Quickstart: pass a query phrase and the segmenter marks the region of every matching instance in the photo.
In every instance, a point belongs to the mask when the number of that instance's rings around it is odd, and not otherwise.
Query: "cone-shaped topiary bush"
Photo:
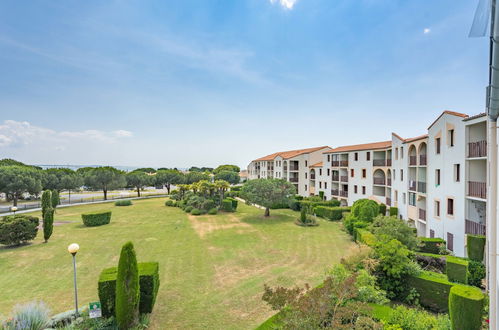
[[[46,210],[52,207],[51,195],[52,195],[51,191],[50,190],[46,190],[44,191],[43,191],[41,199],[42,213],[42,219],[44,216],[44,214]]]
[[[60,204],[60,199],[59,192],[56,190],[52,190],[51,195],[51,206],[55,211],[56,207]]]
[[[45,243],[49,241],[48,240],[51,236],[53,231],[54,213],[55,209],[51,208],[49,208],[45,210],[43,220],[43,230]]]
[[[475,330],[481,329],[482,319],[482,312],[484,301],[484,295],[480,290],[480,289],[468,286],[456,285],[450,289],[449,300],[449,313],[452,325],[452,329]]]
[[[136,258],[136,254],[132,242],[127,242],[122,248],[119,261],[116,285],[116,300],[115,304],[116,308],[116,319],[119,329],[129,329],[136,325],[139,317],[139,298],[140,296],[138,267]]]

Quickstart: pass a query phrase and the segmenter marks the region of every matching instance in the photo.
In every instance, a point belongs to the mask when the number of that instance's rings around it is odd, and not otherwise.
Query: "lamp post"
[[[13,212],[15,214],[18,209],[16,206],[12,206],[11,208],[11,212]]]
[[[76,255],[79,249],[79,245],[77,243],[73,243],[68,246],[68,251],[73,257],[73,262],[74,278],[74,282],[75,302],[75,316],[78,317],[78,301],[77,286],[76,267]]]

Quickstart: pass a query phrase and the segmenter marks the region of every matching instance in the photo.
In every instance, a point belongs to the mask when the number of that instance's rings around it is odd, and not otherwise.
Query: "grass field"
[[[193,217],[176,208],[164,207],[164,198],[136,201],[130,207],[116,207],[111,203],[70,207],[57,210],[55,222],[71,221],[56,226],[49,243],[43,244],[41,231],[33,244],[16,248],[0,248],[0,319],[7,316],[15,304],[35,300],[43,300],[55,314],[73,308],[73,293],[71,256],[65,248],[72,242],[80,243],[80,251],[77,256],[79,299],[81,305],[97,300],[97,280],[101,269],[117,265],[121,245],[130,239],[134,243],[139,261],[159,261],[161,283],[155,308],[151,318],[152,329],[253,329],[273,313],[261,299],[264,283],[288,286],[319,283],[324,276],[324,271],[343,257],[355,251],[355,246],[340,228],[341,224],[319,220],[320,226],[307,229],[293,224],[299,213],[289,210],[274,210],[270,219],[263,218],[263,210],[240,204],[237,213]],[[114,212],[110,225],[88,228],[82,225],[80,213],[110,209]]]

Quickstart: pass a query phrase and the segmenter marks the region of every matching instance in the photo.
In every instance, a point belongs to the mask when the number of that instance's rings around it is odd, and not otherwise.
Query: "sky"
[[[430,123],[444,110],[475,114],[484,112],[485,90],[488,80],[488,38],[468,38],[477,0],[447,0],[431,1],[409,0],[145,0],[29,1],[3,0],[0,4],[0,158],[12,158],[32,164],[85,164],[167,167],[213,166],[228,163],[244,167],[253,159],[278,151],[326,145],[335,146],[389,140],[392,132],[408,137],[424,134]]]

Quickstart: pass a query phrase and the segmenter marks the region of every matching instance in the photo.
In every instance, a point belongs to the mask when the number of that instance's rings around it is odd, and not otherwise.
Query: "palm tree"
[[[202,196],[206,198],[206,196],[207,192],[210,190],[211,186],[210,182],[206,180],[202,180],[198,182],[197,181],[197,186],[199,190],[200,193],[204,195]]]
[[[219,191],[221,196],[221,200],[223,200],[225,191],[230,188],[230,184],[227,181],[223,180],[216,180],[214,183],[214,185],[218,191]]]

